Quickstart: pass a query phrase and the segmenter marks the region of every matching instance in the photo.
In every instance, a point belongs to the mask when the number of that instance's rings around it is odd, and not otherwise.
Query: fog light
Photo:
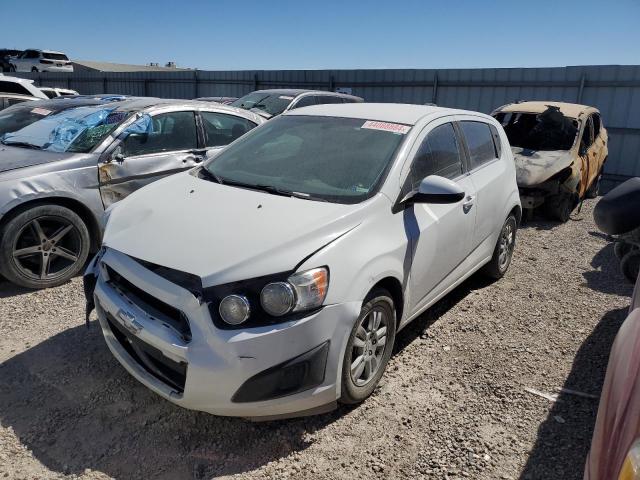
[[[219,311],[221,318],[227,323],[233,325],[237,325],[242,323],[248,319],[250,314],[250,305],[246,297],[239,295],[229,295],[220,302]]]
[[[267,284],[262,290],[261,295],[261,304],[263,308],[269,315],[276,316],[281,316],[291,311],[295,303],[295,295],[292,286],[285,282],[275,282]]]

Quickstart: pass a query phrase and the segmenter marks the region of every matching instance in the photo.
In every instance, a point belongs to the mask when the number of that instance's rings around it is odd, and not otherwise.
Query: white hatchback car
[[[521,211],[511,150],[501,126],[490,116],[473,112],[415,105],[357,103],[315,106],[291,111],[255,129],[222,151],[215,159],[198,168],[159,181],[136,192],[108,210],[103,247],[84,277],[89,311],[95,306],[108,347],[121,364],[138,380],[157,393],[180,406],[221,415],[265,417],[319,413],[336,406],[336,402],[358,403],[371,394],[384,372],[398,331],[478,269],[497,279],[508,270]]]
[[[61,52],[46,50],[29,49],[22,52],[18,57],[10,57],[9,61],[10,65],[10,71],[19,72],[63,72],[72,73],[74,70],[73,64],[65,54]]]

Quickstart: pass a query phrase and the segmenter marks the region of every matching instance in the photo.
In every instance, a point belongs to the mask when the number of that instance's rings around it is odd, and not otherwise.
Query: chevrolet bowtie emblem
[[[120,321],[123,327],[133,334],[137,334],[144,328],[136,319],[135,315],[129,312],[120,309],[116,315]]]

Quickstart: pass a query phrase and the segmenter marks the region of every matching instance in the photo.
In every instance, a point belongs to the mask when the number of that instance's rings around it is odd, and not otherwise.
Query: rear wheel
[[[516,238],[517,222],[514,215],[510,214],[503,225],[491,260],[483,268],[483,273],[494,279],[502,278],[507,271],[511,262],[515,245]]]
[[[620,265],[623,273],[627,280],[633,284],[637,281],[640,273],[640,250],[634,249],[626,254],[623,258]]]
[[[341,403],[352,404],[362,402],[373,392],[383,374],[392,352],[395,339],[396,323],[394,303],[389,293],[383,289],[376,289],[367,296],[362,307],[361,312],[352,330],[346,349],[343,361]]]
[[[11,282],[21,286],[34,289],[47,288],[61,285],[80,272],[89,256],[90,238],[87,227],[81,218],[70,209],[56,205],[39,205],[23,212],[8,221],[2,231],[0,242],[0,273]]]
[[[9,72],[16,72],[16,67],[14,65],[10,65],[9,68]]]
[[[34,66],[31,70],[32,73],[37,73],[38,71],[39,70],[35,67]]]

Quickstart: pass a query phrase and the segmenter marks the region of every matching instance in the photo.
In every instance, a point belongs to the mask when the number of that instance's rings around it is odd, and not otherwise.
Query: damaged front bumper
[[[142,264],[115,250],[107,249],[101,258],[94,260],[85,277],[88,305],[94,303],[102,330],[109,349],[126,370],[143,384],[166,399],[182,407],[222,415],[267,418],[318,413],[334,407],[340,395],[341,361],[352,326],[361,306],[356,302],[326,306],[304,318],[274,325],[236,330],[220,330],[213,325],[207,304],[192,293],[145,268]]]

